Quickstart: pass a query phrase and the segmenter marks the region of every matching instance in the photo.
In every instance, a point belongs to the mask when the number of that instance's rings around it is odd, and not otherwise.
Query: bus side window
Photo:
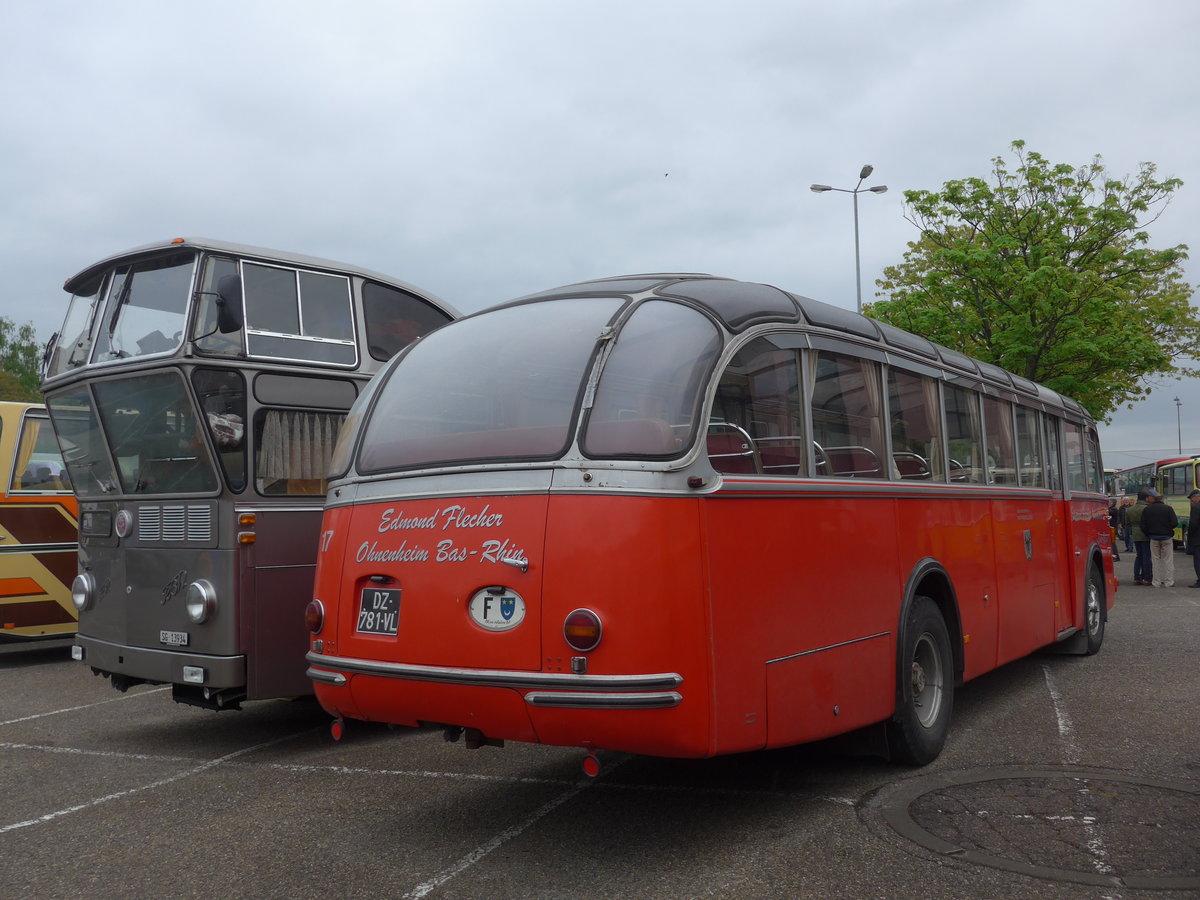
[[[369,354],[377,360],[387,360],[416,339],[448,322],[449,318],[445,313],[414,296],[399,290],[372,282],[365,282],[362,288],[364,318]]]
[[[201,300],[193,334],[197,349],[207,354],[243,355],[244,332],[241,327],[228,333],[221,331],[221,322],[219,318],[220,304],[236,302],[237,298],[230,296],[221,296],[221,284],[229,284],[228,280],[237,278],[238,268],[235,260],[215,256],[206,262],[201,288]],[[243,311],[239,307],[228,321],[241,322]]]
[[[1016,458],[1012,409],[1010,403],[984,395],[983,400],[987,448],[988,482],[995,484],[1017,484]]]
[[[808,357],[813,374],[812,408],[813,436],[817,460],[817,474],[845,477],[890,478],[891,466],[883,466],[882,394],[879,366],[876,362],[819,350]]]
[[[985,479],[983,441],[977,394],[972,390],[952,385],[946,385],[945,398],[950,477],[953,482],[983,483]]]
[[[41,492],[70,490],[70,486],[57,443],[48,418],[32,415],[25,418],[22,424],[15,463],[13,467],[10,491],[37,491]]]
[[[327,474],[334,445],[345,414],[320,411],[271,409],[259,411],[255,419],[256,468],[255,483],[259,493],[270,496],[285,495],[321,495],[325,493]]]
[[[193,383],[208,427],[230,489],[238,493],[246,487],[246,443],[245,439],[246,401],[244,381],[238,372],[226,369],[197,369],[193,375]]]
[[[1019,483],[1024,486],[1043,487],[1045,482],[1042,464],[1043,458],[1039,412],[1020,406],[1016,407],[1018,469]]]
[[[1061,491],[1063,487],[1061,474],[1060,435],[1059,427],[1060,421],[1058,417],[1047,415],[1045,419],[1046,427],[1046,453],[1048,485],[1052,490]]]
[[[707,434],[709,460],[717,471],[733,474],[759,472],[772,475],[799,476],[807,470],[807,443],[803,436],[797,356],[796,350],[779,348],[761,337],[750,342],[733,357],[718,383]]]
[[[894,474],[904,480],[945,480],[942,444],[940,406],[937,382],[931,378],[891,367],[888,373],[889,408]]]
[[[1082,429],[1075,423],[1065,421],[1065,448],[1070,491],[1075,492],[1086,492],[1090,490],[1087,464]]]

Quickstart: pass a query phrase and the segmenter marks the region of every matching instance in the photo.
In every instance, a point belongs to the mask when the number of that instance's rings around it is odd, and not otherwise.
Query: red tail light
[[[602,626],[599,617],[589,609],[577,609],[570,613],[565,619],[563,628],[564,636],[568,644],[577,651],[584,652],[592,650],[599,644],[602,634]]]
[[[319,599],[314,599],[307,606],[305,612],[305,622],[310,632],[315,635],[320,633],[323,627],[325,613],[323,605]]]

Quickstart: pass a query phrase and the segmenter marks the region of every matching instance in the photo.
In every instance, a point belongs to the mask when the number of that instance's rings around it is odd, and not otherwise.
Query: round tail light
[[[323,605],[319,599],[313,599],[307,606],[305,612],[305,622],[308,629],[311,633],[315,635],[320,633],[323,627],[325,612]]]
[[[599,617],[589,609],[576,609],[566,616],[563,628],[564,636],[568,644],[574,649],[581,652],[586,652],[592,650],[599,644],[602,634],[602,626]]]

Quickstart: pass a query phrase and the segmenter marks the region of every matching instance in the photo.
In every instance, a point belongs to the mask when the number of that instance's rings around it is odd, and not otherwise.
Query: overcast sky
[[[852,189],[865,162],[889,191],[859,200],[864,298],[869,301],[884,266],[899,262],[915,231],[903,218],[902,191],[986,174],[1015,138],[1054,162],[1084,164],[1098,153],[1117,177],[1148,161],[1186,184],[1150,231],[1154,247],[1191,243],[1200,208],[1199,4],[1192,0],[877,0],[870,2],[655,0],[519,0],[208,2],[23,3],[0,0],[6,52],[0,57],[0,268],[7,282],[0,313],[49,337],[67,310],[63,280],[103,255],[173,236],[203,236],[294,251],[363,265],[421,286],[466,311],[572,281],[634,272],[699,271],[764,282],[849,308],[856,306],[852,204],[847,194],[809,192],[814,182]],[[1101,433],[1108,466],[1200,450],[1200,383],[1165,381],[1132,411],[1120,411]],[[1191,262],[1188,280],[1200,282],[1200,263]]]

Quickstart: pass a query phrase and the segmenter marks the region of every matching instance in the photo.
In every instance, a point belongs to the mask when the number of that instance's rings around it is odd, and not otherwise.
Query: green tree
[[[1200,318],[1189,302],[1193,288],[1182,278],[1187,246],[1151,249],[1146,227],[1156,220],[1181,182],[1178,178],[1156,179],[1156,166],[1143,162],[1134,176],[1111,178],[1098,155],[1082,167],[1052,163],[1015,140],[1016,169],[1011,172],[1003,157],[994,158],[990,181],[972,177],[946,182],[941,191],[905,191],[906,217],[922,231],[899,265],[885,268],[878,301],[865,307],[870,315],[1042,383],[1081,402],[1096,418],[1107,419],[1116,408],[1146,395],[1153,377],[1200,374],[1186,365],[1200,340]]]
[[[0,316],[0,372],[12,377],[0,380],[0,399],[36,401],[41,401],[39,372],[42,350],[32,323],[17,326],[10,318]]]

